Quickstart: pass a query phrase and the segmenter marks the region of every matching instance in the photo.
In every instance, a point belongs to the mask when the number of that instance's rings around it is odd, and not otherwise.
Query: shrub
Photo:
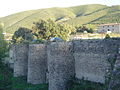
[[[108,34],[106,34],[105,39],[109,39],[110,37],[110,35]]]

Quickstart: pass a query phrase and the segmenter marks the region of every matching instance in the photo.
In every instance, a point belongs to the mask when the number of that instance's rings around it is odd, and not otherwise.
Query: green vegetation
[[[63,40],[67,40],[65,41],[69,40],[70,34],[74,32],[75,32],[75,28],[72,27],[72,26],[65,24],[59,24],[49,19],[50,20],[40,20],[39,22],[35,22],[34,25],[31,30],[26,28],[21,27],[16,31],[15,32],[12,38],[12,43],[22,43],[29,42],[27,43],[31,42],[30,43],[34,41],[39,41],[37,40],[41,41],[39,40],[47,41],[45,40],[49,41],[52,37],[58,37],[62,39]]]
[[[48,90],[47,87],[48,89],[48,85],[46,84],[40,84],[36,85],[28,84],[25,77],[19,77],[17,78],[13,77],[13,71],[12,70],[7,67],[9,66],[4,65],[0,60],[0,90]]]
[[[4,26],[4,24],[2,23],[0,23],[0,60],[5,57],[5,55],[7,44],[4,40],[3,30]]]
[[[80,33],[84,33],[86,31],[88,33],[93,33],[93,29],[92,28],[88,28],[85,26],[81,26],[77,28],[77,32]]]
[[[26,78],[24,77],[16,77],[18,78],[13,77],[13,72],[12,70],[7,67],[9,66],[4,65],[1,61],[0,63],[0,90],[48,90],[48,84],[38,84],[36,85],[28,84]],[[82,80],[78,82],[80,83],[79,84],[77,83],[71,83],[71,88],[67,89],[70,90],[106,90],[105,87],[106,89],[105,85],[100,84],[98,83],[94,83],[87,81]]]
[[[33,36],[31,32],[32,32],[32,30],[22,27],[21,27],[16,31],[15,32],[12,38],[12,43],[17,43],[30,42],[33,40]]]
[[[110,35],[108,34],[106,34],[105,39],[109,39],[110,37]]]
[[[82,32],[86,31],[90,33],[94,32],[93,31],[96,27],[95,25],[103,23],[120,23],[120,9],[119,11],[120,5],[112,6],[108,6],[95,4],[93,5],[85,5],[67,8],[53,8],[36,10],[26,11],[14,14],[6,17],[0,18],[0,22],[3,22],[5,26],[4,28],[2,23],[1,25],[0,23],[0,90],[48,90],[48,85],[46,84],[32,85],[27,83],[25,77],[14,78],[13,75],[13,71],[6,65],[2,63],[1,59],[5,57],[5,53],[7,49],[6,50],[7,45],[5,41],[4,40],[4,35],[2,34],[4,30],[8,33],[11,34],[13,34],[14,32],[13,41],[11,42],[15,43],[30,42],[34,40],[38,40],[38,42],[42,42],[42,40],[48,40],[52,37],[59,37],[64,40],[68,40],[69,39],[69,35],[76,30],[72,27],[77,27],[77,32]],[[78,82],[80,83],[72,83],[71,85],[72,87],[68,90],[106,90],[106,86],[98,83],[94,83],[87,81],[82,80]],[[120,36],[118,35],[110,34],[110,37],[107,33],[106,37],[104,34],[101,34],[101,36],[96,34],[84,34],[84,37],[103,37],[108,38],[116,36]],[[50,18],[52,20],[47,20]],[[38,22],[36,21],[41,20]],[[80,26],[83,25],[85,26]]]
[[[75,32],[75,28],[72,27],[72,26],[65,24],[60,24],[53,22],[55,21],[49,20],[45,20],[47,21],[42,20],[41,21],[34,23],[34,25],[32,29],[33,29],[32,33],[33,31],[33,36],[34,34],[37,38],[38,39],[50,40],[50,38],[54,37],[58,37],[62,39],[63,40],[67,40],[65,41],[69,40],[70,34],[73,32]]]
[[[37,22],[39,20],[45,20],[49,19],[49,18],[58,23],[66,23],[75,26],[79,26],[83,24],[94,24],[109,23],[113,23],[120,22],[120,9],[119,11],[120,5],[112,6],[108,6],[96,4],[92,4],[90,5],[83,5],[74,7],[66,8],[52,8],[36,10],[26,11],[14,14],[6,17],[0,18],[0,22],[3,22],[5,24],[5,28],[7,32],[8,33],[12,33],[12,34],[21,27],[25,27],[29,29],[32,29],[33,22]]]
[[[0,61],[0,90],[10,90],[11,88],[11,82],[10,78],[12,77],[12,73],[11,69],[10,69],[5,65],[1,62],[3,61]]]
[[[73,87],[68,90],[107,90],[107,87],[104,85],[99,83],[95,83],[88,81],[80,80],[79,83],[75,83],[71,86]]]

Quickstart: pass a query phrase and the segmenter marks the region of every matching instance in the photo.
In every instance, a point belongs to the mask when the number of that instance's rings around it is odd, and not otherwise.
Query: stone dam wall
[[[27,76],[27,82],[32,84],[36,84],[49,83],[49,90],[67,90],[68,86],[69,87],[68,83],[72,78],[83,79],[94,82],[105,83],[105,79],[107,71],[111,68],[110,63],[109,61],[115,59],[118,54],[118,50],[120,46],[120,39],[108,39],[104,40],[79,40],[68,42],[52,42],[46,45],[47,44],[40,44],[20,45],[15,45],[11,48],[16,52],[13,53],[14,63],[14,75],[15,77],[22,76]]]

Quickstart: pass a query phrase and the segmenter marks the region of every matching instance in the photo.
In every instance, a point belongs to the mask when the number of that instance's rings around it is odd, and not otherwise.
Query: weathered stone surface
[[[49,90],[67,90],[68,84],[67,86],[68,81],[72,78],[71,77],[77,76],[75,77],[79,79],[85,78],[83,79],[95,82],[105,83],[105,81],[106,71],[110,68],[110,64],[108,61],[115,59],[115,58],[118,53],[118,48],[120,45],[120,39],[108,39],[106,40],[81,40],[70,42],[54,42],[48,45],[46,50],[46,46],[43,44],[35,44],[29,45],[29,54],[28,51],[28,46],[26,45],[15,45],[15,48],[13,53],[14,61],[15,59],[14,66],[14,75],[15,77],[20,76],[26,76],[27,74],[27,68],[28,70],[28,83],[37,84],[42,83],[46,83],[49,78]],[[114,69],[119,69],[120,65],[120,57],[118,57],[115,66],[116,68]],[[119,84],[119,82],[120,80],[115,78],[112,82],[111,80],[111,85],[116,85],[115,83]],[[120,72],[119,72],[116,70],[114,70],[113,73],[114,76],[120,76]],[[29,60],[28,57],[28,53],[29,55]]]
[[[13,45],[11,45],[11,47],[9,51],[9,60],[10,58],[9,63],[9,67],[13,69],[14,69],[14,65],[15,57],[15,46]]]
[[[4,59],[4,63],[8,65],[11,69],[14,69],[14,65],[15,53],[15,45],[10,45],[9,54],[8,52],[9,56],[10,57],[5,57]]]
[[[11,45],[10,48],[9,52],[9,56],[10,60],[14,61],[15,57],[15,45]]]
[[[45,44],[33,44],[29,45],[29,50],[28,65],[28,75],[27,79],[28,83],[37,84],[47,83],[46,82],[46,77],[47,65],[46,46]]]
[[[107,69],[111,68],[110,67],[110,62],[109,64],[108,59],[114,59],[116,54],[117,54],[118,45],[115,40],[80,40],[78,41],[73,41],[74,45],[74,52],[75,64],[75,68],[76,78],[80,79],[84,78],[85,80],[89,80],[89,81],[105,83],[105,77]]]
[[[57,43],[52,43],[49,45],[48,45],[47,49],[48,59],[48,63],[49,79],[49,90],[67,90],[68,85],[67,84],[69,80],[73,77],[74,77],[74,58],[72,53],[72,49],[73,47],[71,42],[67,43],[68,42],[55,42]]]
[[[111,81],[110,81],[108,90],[120,90],[120,52],[117,56],[116,60],[112,74],[112,76]],[[120,50],[119,49],[119,51],[120,51]]]
[[[22,44],[24,45],[21,44],[19,45],[15,45],[15,49],[14,56],[15,57],[14,61],[15,59],[14,64],[14,75],[15,77],[22,76],[27,76],[28,64],[28,45]]]

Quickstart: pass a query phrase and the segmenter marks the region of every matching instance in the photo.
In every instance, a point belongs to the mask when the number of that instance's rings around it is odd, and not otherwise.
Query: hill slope
[[[20,27],[25,27],[30,28],[32,27],[32,23],[37,21],[41,19],[48,19],[50,18],[54,20],[59,23],[59,22],[63,23],[67,23],[72,25],[74,26],[84,24],[88,24],[95,23],[93,24],[100,23],[111,23],[120,22],[120,5],[112,6],[111,7],[103,5],[96,4],[93,4],[89,5],[83,5],[74,7],[64,8],[52,8],[44,9],[34,10],[26,11],[18,13],[8,16],[1,18],[0,17],[0,22],[3,22],[5,25],[5,29],[7,33],[13,33]]]

